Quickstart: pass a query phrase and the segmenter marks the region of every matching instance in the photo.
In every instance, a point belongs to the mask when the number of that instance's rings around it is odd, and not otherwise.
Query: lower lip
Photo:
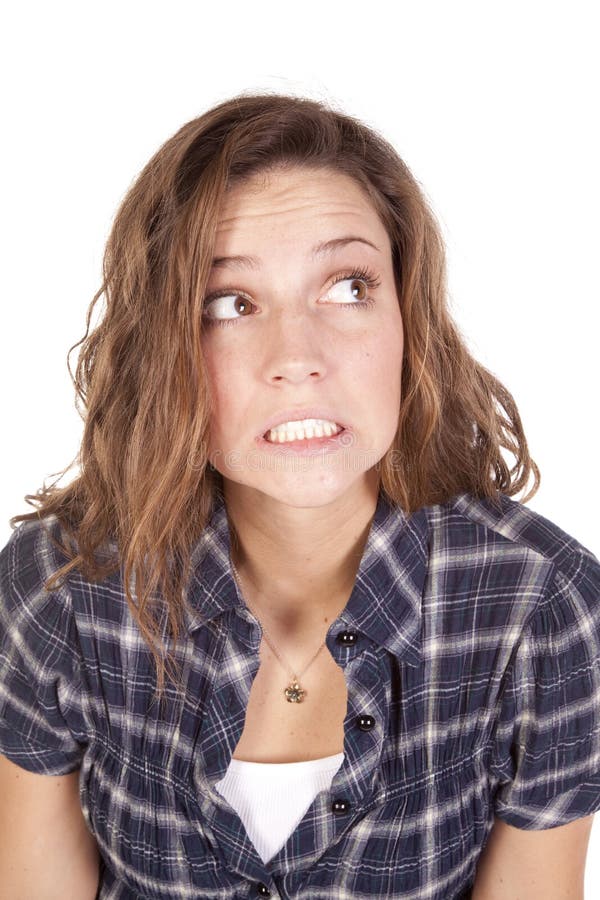
[[[334,452],[347,443],[347,439],[343,437],[349,432],[345,427],[340,432],[331,436],[316,437],[293,441],[275,442],[268,441],[263,436],[257,439],[259,444],[263,449],[284,451],[298,455],[315,455],[322,452]]]

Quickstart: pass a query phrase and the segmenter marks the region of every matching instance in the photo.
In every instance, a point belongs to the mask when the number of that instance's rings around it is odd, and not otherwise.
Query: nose
[[[282,310],[280,315],[274,317],[273,326],[266,338],[268,345],[264,361],[264,374],[267,381],[274,383],[285,381],[299,383],[308,377],[314,380],[322,379],[326,373],[326,366],[323,349],[323,329],[320,334],[318,324],[309,312],[298,310]]]

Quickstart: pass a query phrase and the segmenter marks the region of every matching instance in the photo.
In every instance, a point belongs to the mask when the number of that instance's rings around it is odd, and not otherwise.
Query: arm
[[[100,856],[96,842],[88,828],[81,809],[78,787],[79,770],[59,777],[33,773],[18,766],[0,754],[0,900],[29,900],[34,897],[38,900],[94,900],[98,888]]]
[[[487,842],[479,859],[471,900],[553,900],[583,900],[585,863],[589,839],[593,822],[593,814],[561,826],[540,830],[527,830],[514,827],[496,817]]]

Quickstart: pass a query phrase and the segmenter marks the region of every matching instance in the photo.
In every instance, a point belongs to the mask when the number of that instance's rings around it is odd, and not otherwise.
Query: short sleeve
[[[547,595],[531,617],[509,667],[496,733],[494,768],[499,781],[494,796],[494,811],[499,818],[516,827],[537,830],[559,826],[600,810],[600,564],[595,556],[580,545],[575,551],[576,557],[568,575],[556,568]]]
[[[69,595],[64,587],[49,592],[44,589],[44,582],[52,574],[50,541],[40,523],[28,521],[15,529],[8,542],[0,551],[0,753],[30,772],[54,775],[66,774],[79,768],[85,747],[85,734],[81,704],[81,674],[77,635]]]

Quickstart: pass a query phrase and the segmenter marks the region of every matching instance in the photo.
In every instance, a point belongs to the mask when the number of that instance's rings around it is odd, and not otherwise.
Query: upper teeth
[[[267,435],[268,440],[276,442],[299,440],[306,438],[330,436],[341,430],[341,427],[335,423],[327,420],[311,419],[305,419],[298,421],[292,421],[281,424],[270,430]]]

